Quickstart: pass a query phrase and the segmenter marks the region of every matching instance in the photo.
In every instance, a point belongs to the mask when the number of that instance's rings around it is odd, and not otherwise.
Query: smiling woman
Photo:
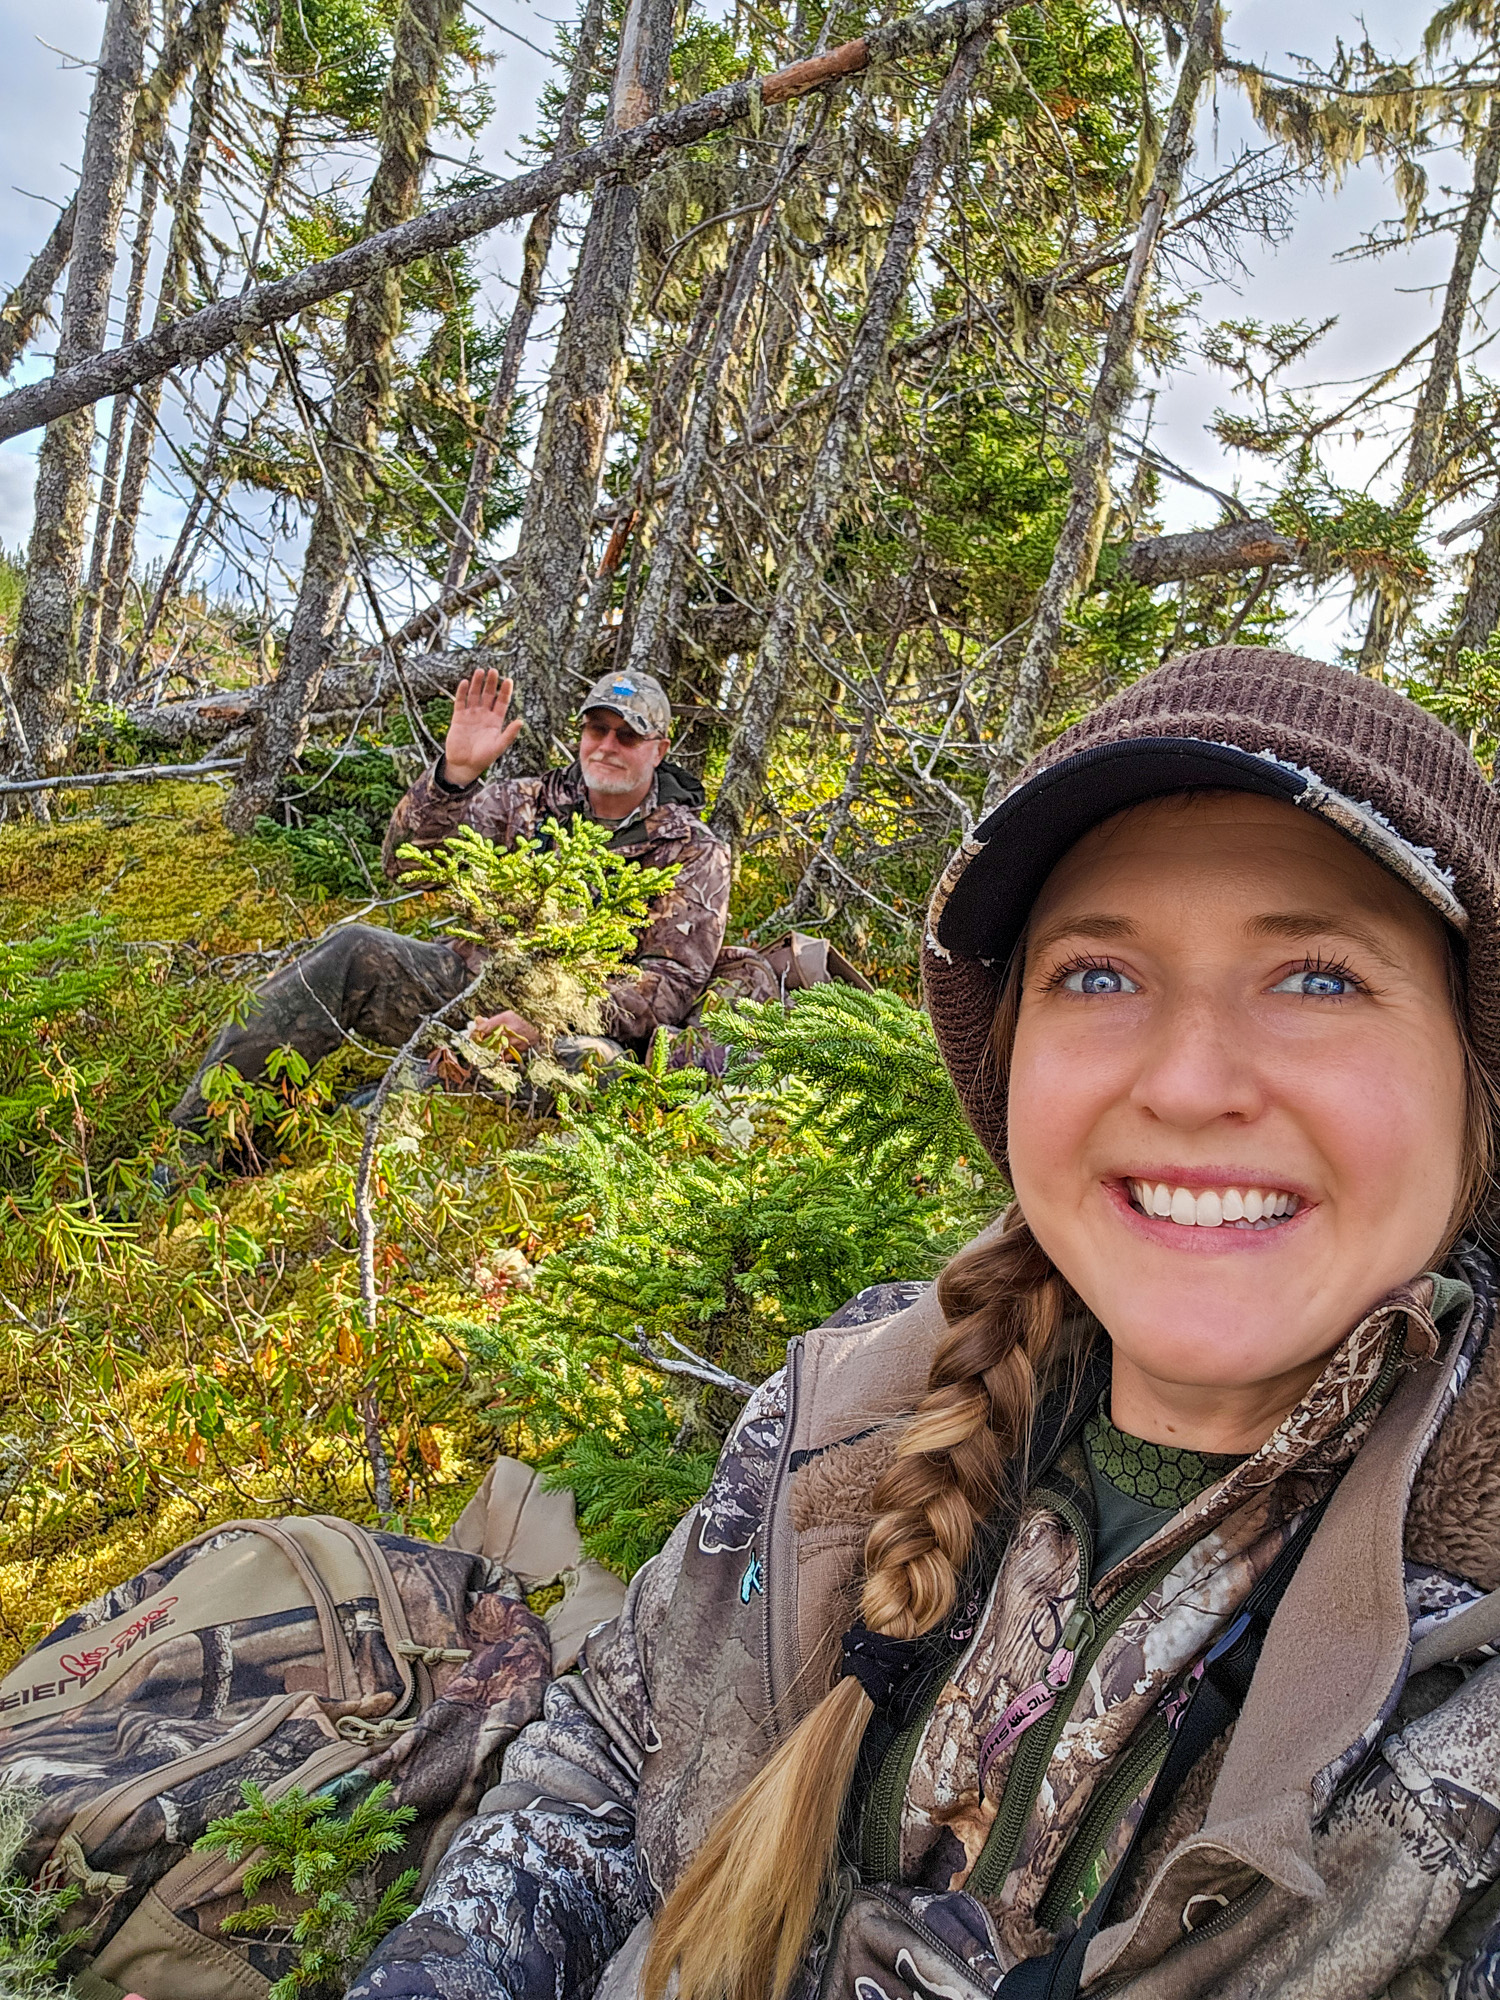
[[[1015,1190],[1034,1235],[1111,1336],[1114,1420],[1145,1438],[1220,1451],[1253,1451],[1295,1404],[1353,1321],[1393,1286],[1434,1261],[1455,1223],[1464,1174],[1465,1060],[1443,923],[1418,895],[1333,828],[1285,802],[1247,793],[1209,792],[1134,806],[1083,837],[1048,876],[1027,929],[1010,1082],[1010,1163]]]
[[[955,857],[932,901],[925,986],[944,1057],[977,1134],[1014,1185],[1016,1204],[947,1268],[932,1298],[870,1325],[857,1307],[792,1346],[731,1437],[711,1488],[508,1757],[495,1808],[460,1833],[412,1924],[384,1944],[355,1996],[538,2000],[547,1994],[722,2000],[1068,2000],[1080,1991],[1130,2000],[1492,2000],[1500,1979],[1500,1555],[1500,1379],[1492,1176],[1500,1033],[1500,826],[1491,792],[1458,737],[1384,686],[1292,656],[1229,648],[1169,664],[1059,738]]]

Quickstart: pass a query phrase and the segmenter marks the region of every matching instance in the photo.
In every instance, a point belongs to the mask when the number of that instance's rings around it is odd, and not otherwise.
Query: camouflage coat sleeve
[[[639,935],[632,972],[612,981],[605,1009],[605,1030],[625,1042],[646,1042],[658,1026],[680,1027],[708,987],[725,933],[731,884],[729,850],[699,821],[683,815],[685,830],[681,839],[643,858],[656,867],[678,861],[679,873],[672,889],[653,903],[649,922]]]
[[[388,878],[400,879],[397,850],[408,843],[429,850],[463,826],[470,826],[498,846],[507,847],[537,831],[542,780],[531,778],[477,782],[456,792],[439,785],[436,764],[417,778],[395,808],[383,842],[382,863]]]
[[[593,1633],[585,1646],[579,1669],[549,1686],[542,1719],[523,1730],[506,1752],[500,1785],[487,1796],[481,1813],[463,1825],[432,1879],[417,1914],[386,1937],[349,1990],[346,2000],[588,2000],[609,1960],[652,1906],[637,1865],[635,1804],[642,1759],[655,1740],[651,1692],[656,1673],[655,1644],[691,1538],[708,1522],[762,1498],[784,1421],[784,1377],[776,1375],[748,1403],[703,1502],[682,1521],[662,1551],[636,1574],[619,1617]]]

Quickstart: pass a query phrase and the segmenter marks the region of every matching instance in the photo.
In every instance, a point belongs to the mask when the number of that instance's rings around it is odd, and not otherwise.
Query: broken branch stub
[[[1149,538],[1128,544],[1119,555],[1118,574],[1147,586],[1300,561],[1303,553],[1301,542],[1280,532],[1268,519],[1226,522],[1208,530]]]

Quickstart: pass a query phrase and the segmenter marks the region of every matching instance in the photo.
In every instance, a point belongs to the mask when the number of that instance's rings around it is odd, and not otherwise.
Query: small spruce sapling
[[[291,1967],[271,1986],[266,2000],[328,2000],[343,1992],[350,1978],[384,1935],[413,1912],[419,1870],[407,1869],[380,1892],[373,1875],[380,1860],[401,1852],[415,1808],[386,1806],[392,1785],[379,1782],[345,1813],[329,1795],[310,1795],[295,1787],[271,1802],[255,1783],[241,1783],[242,1809],[214,1820],[196,1843],[197,1850],[224,1852],[234,1862],[254,1853],[242,1882],[248,1907],[225,1918],[220,1927],[227,1936],[270,1930],[282,1933],[274,1941],[292,1947]],[[279,1877],[306,1906],[289,1922],[289,1912],[275,1904],[249,1902],[258,1890]]]
[[[41,1794],[22,1784],[0,1781],[0,1993],[7,2000],[67,2000],[68,1988],[52,1978],[63,1958],[88,1936],[88,1928],[65,1930],[60,1921],[82,1892],[75,1882],[55,1891],[36,1888],[19,1873],[17,1864],[25,1846],[33,1817],[41,1801]]]
[[[609,850],[609,831],[582,817],[566,828],[549,819],[540,838],[504,850],[466,826],[428,852],[409,845],[398,850],[406,882],[425,885],[447,910],[444,926],[449,935],[482,947],[491,955],[473,1004],[477,1015],[514,1010],[539,1028],[546,1052],[561,1032],[599,1033],[607,979],[623,970],[652,900],[672,887],[678,868],[646,868]],[[470,1044],[463,1052],[487,1071],[480,1044]]]

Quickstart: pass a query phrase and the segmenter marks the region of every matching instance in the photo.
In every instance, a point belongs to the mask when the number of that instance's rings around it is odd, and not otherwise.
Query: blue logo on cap
[[[612,684],[611,693],[623,695],[632,695],[638,693],[638,688],[634,682],[626,679],[618,679]]]

